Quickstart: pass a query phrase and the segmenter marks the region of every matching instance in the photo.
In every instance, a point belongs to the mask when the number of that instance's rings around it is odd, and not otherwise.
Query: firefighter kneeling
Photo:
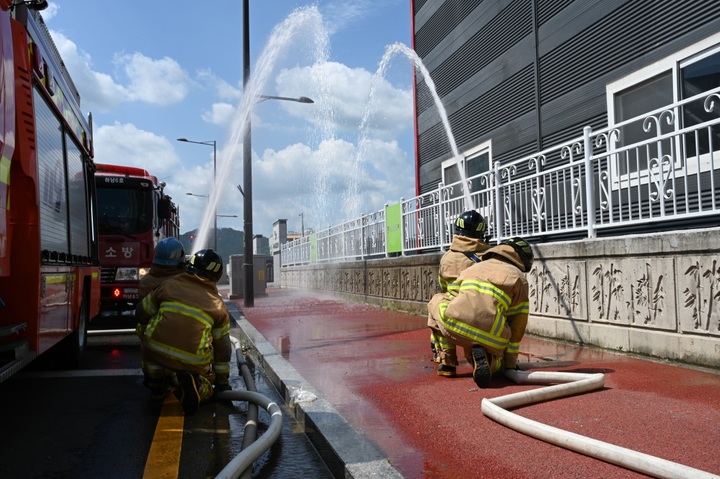
[[[209,399],[215,390],[229,390],[228,381],[232,351],[229,335],[230,317],[224,302],[218,292],[216,284],[222,274],[222,259],[213,249],[197,251],[189,260],[186,273],[179,274],[158,286],[139,303],[136,309],[136,317],[139,323],[146,326],[142,341],[142,368],[153,397],[162,397],[176,385],[175,392],[186,415],[194,414],[201,403]]]
[[[454,343],[470,349],[473,369],[473,379],[480,388],[488,388],[493,373],[501,372],[503,367],[512,369],[516,367],[520,341],[524,335],[529,313],[528,283],[524,273],[530,272],[535,257],[530,246],[523,238],[515,237],[505,240],[481,254],[481,261],[464,270],[457,279],[457,289],[435,295],[428,304],[428,326],[438,340],[439,348],[438,354],[440,364],[454,369],[458,364]],[[445,349],[444,344],[453,346]]]

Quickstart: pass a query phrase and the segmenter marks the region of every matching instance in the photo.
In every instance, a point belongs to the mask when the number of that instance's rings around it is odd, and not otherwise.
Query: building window
[[[720,86],[720,33],[709,38],[608,85],[607,90],[608,117],[610,125],[618,125],[619,137],[616,146],[625,150],[616,156],[611,164],[613,185],[617,187],[644,181],[647,177],[649,165],[657,164],[657,160],[670,159],[677,174],[690,174],[711,169],[712,156],[720,155],[720,133],[716,128],[702,127],[690,132],[672,135],[684,128],[691,128],[717,118],[717,111],[706,112],[703,104],[704,98],[703,94]],[[701,97],[676,108],[669,108],[675,103],[692,98],[697,95]],[[715,155],[710,155],[711,144]],[[626,122],[639,117],[638,121]]]
[[[468,191],[473,208],[477,210],[486,217],[490,214],[492,202],[491,176],[492,159],[491,142],[486,142],[461,154],[462,162],[454,158],[442,162],[442,175],[445,200],[452,199],[458,200],[448,203],[446,214],[447,218],[453,218],[466,209],[466,202],[462,200],[465,194],[461,179],[459,164],[464,174]]]
[[[681,98],[689,98],[720,86],[720,52],[718,48],[680,65]],[[710,153],[710,140],[716,149],[720,144],[720,133],[715,128],[710,135],[699,135],[696,139],[694,135],[689,135],[686,139],[686,155],[690,157]],[[683,127],[690,127],[716,118],[717,114],[713,112],[707,112],[700,102],[693,102],[683,107]]]
[[[491,164],[490,148],[488,144],[484,144],[479,148],[475,148],[463,154],[461,162],[454,158],[447,160],[442,163],[442,176],[443,184],[447,186],[460,182],[462,178],[460,174],[461,167],[464,173],[465,179],[469,181],[472,192],[476,190],[472,185],[477,182],[478,177],[489,172]],[[453,188],[451,195],[453,198],[461,196],[463,193],[461,185],[457,188]],[[462,164],[459,168],[458,163]]]

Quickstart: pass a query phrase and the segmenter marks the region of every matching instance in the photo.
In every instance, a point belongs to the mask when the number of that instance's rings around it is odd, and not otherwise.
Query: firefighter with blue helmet
[[[479,256],[490,247],[485,238],[487,228],[486,221],[480,213],[474,210],[469,210],[460,214],[454,221],[452,242],[449,250],[441,258],[439,266],[438,281],[443,292],[457,289],[456,279],[463,270],[475,263],[480,261]],[[446,337],[437,337],[431,331],[431,347],[434,361],[438,363],[437,374],[441,376],[452,377],[456,375],[457,358],[456,345]],[[444,351],[443,356],[449,356],[456,359],[450,359],[444,363],[440,361],[440,351]],[[470,351],[465,349],[465,356],[471,364]]]
[[[214,391],[231,389],[228,383],[232,350],[229,336],[230,316],[216,284],[222,275],[223,261],[213,249],[204,249],[193,254],[188,262],[186,272],[169,279],[150,292],[136,308],[136,317],[140,324],[146,325],[142,341],[142,354],[143,368],[153,395],[162,395],[176,382],[175,394],[178,398],[186,415],[194,414],[200,405],[211,397]]]
[[[139,299],[143,298],[156,287],[160,284],[176,275],[185,271],[185,253],[183,244],[176,237],[166,237],[158,242],[155,248],[155,252],[152,265],[148,274],[141,279],[139,285]]]
[[[436,294],[428,304],[428,326],[438,338],[445,338],[470,350],[474,382],[481,388],[488,388],[492,375],[504,368],[516,368],[520,342],[524,335],[529,315],[529,290],[526,275],[533,266],[534,256],[531,246],[522,238],[512,237],[485,251],[481,256],[481,261],[472,265],[463,271],[456,280],[457,288]],[[456,364],[456,358],[444,351],[440,351],[441,364],[451,365]]]

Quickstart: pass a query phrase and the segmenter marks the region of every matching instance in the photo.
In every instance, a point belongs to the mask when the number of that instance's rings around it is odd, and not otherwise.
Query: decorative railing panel
[[[401,255],[446,250],[451,244],[453,220],[470,206],[485,216],[488,226],[488,240],[498,241],[511,236],[547,241],[580,237],[595,238],[600,230],[606,235],[643,231],[648,228],[670,227],[673,222],[702,225],[705,217],[720,213],[720,87],[635,118],[595,131],[586,126],[579,138],[507,164],[494,162],[492,170],[450,185],[439,184],[436,190],[400,202]],[[397,252],[388,248],[387,209],[314,233],[314,241],[303,238],[281,246],[281,266],[304,264],[314,261],[338,261],[389,256]]]

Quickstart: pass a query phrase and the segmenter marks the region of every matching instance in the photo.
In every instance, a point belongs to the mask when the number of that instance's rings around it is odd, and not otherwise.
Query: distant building
[[[254,235],[253,240],[253,253],[256,255],[263,255],[270,256],[270,240],[262,235]]]

